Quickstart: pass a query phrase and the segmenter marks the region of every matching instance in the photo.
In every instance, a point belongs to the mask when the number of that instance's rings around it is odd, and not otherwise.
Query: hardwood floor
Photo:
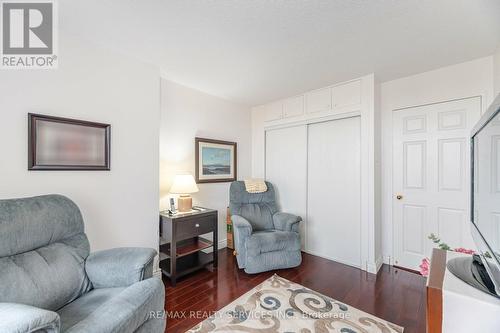
[[[254,275],[249,275],[238,269],[231,249],[220,249],[218,267],[215,271],[203,270],[178,280],[175,289],[164,279],[166,287],[166,309],[169,314],[166,333],[184,332],[205,318],[199,316],[208,316],[231,302],[246,292],[276,273],[287,279],[369,313],[404,327],[404,333],[425,333],[425,279],[418,274],[384,265],[377,275],[367,273],[355,268],[311,255],[303,253],[303,261],[300,267],[284,270],[267,272]]]

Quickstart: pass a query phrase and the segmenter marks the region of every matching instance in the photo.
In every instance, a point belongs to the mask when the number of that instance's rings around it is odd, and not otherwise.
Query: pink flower
[[[422,276],[427,277],[429,274],[429,270],[430,262],[429,258],[424,258],[421,263],[419,267],[420,268],[420,272]]]
[[[475,251],[470,249],[461,248],[457,248],[453,250],[456,252],[458,252],[468,254],[475,254]]]

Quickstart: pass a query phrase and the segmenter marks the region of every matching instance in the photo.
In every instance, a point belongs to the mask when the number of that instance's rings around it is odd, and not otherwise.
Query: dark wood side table
[[[217,268],[218,232],[218,211],[205,208],[199,208],[203,210],[186,213],[182,213],[171,215],[166,211],[160,213],[160,261],[159,265],[163,274],[169,278],[174,287],[178,278],[212,264]],[[200,236],[212,232],[213,242]],[[210,248],[214,249],[212,253],[206,253],[201,251]]]

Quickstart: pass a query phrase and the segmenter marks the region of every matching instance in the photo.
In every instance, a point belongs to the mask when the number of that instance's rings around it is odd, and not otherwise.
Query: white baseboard
[[[319,257],[332,261],[346,265],[364,270],[360,265],[353,263],[345,261],[340,260],[337,258],[330,257],[313,251],[307,250],[308,251],[303,251],[303,252]]]
[[[219,240],[218,243],[218,248],[219,250],[223,248],[226,248],[227,246],[227,239],[222,239],[224,240]],[[203,250],[203,252],[208,253],[214,252],[212,248],[208,248],[210,249]]]
[[[368,262],[367,263],[367,271],[370,273],[377,274],[381,267],[383,263],[383,259],[382,256],[378,256],[374,263]]]
[[[220,240],[218,243],[218,249],[226,248],[227,246],[227,239],[222,239],[224,240]]]
[[[383,258],[381,254],[377,259],[376,262],[377,268],[377,272],[379,271],[383,264]]]
[[[377,274],[378,270],[377,271],[376,263],[372,263],[368,262],[366,264],[366,270],[368,273]]]
[[[358,268],[362,270],[370,273],[377,274],[381,267],[384,262],[382,256],[378,257],[375,262],[366,262],[365,265],[359,265],[348,262],[342,261],[336,258],[325,256],[321,254],[317,253],[308,250],[303,252],[307,253],[333,261],[353,267]]]

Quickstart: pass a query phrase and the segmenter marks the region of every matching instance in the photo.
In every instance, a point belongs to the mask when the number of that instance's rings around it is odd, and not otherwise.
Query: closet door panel
[[[306,251],[313,254],[360,268],[361,260],[361,240],[360,181],[360,117],[355,117],[308,125],[308,173],[307,204],[308,216],[306,226],[307,230]]]
[[[286,212],[301,216],[305,221],[306,217],[306,195],[307,185],[306,181],[307,173],[307,126],[303,125],[287,128],[270,130],[266,131],[266,179],[274,185],[280,210]],[[306,222],[301,222],[300,226],[301,234],[301,240],[303,245],[305,239],[304,226]]]

